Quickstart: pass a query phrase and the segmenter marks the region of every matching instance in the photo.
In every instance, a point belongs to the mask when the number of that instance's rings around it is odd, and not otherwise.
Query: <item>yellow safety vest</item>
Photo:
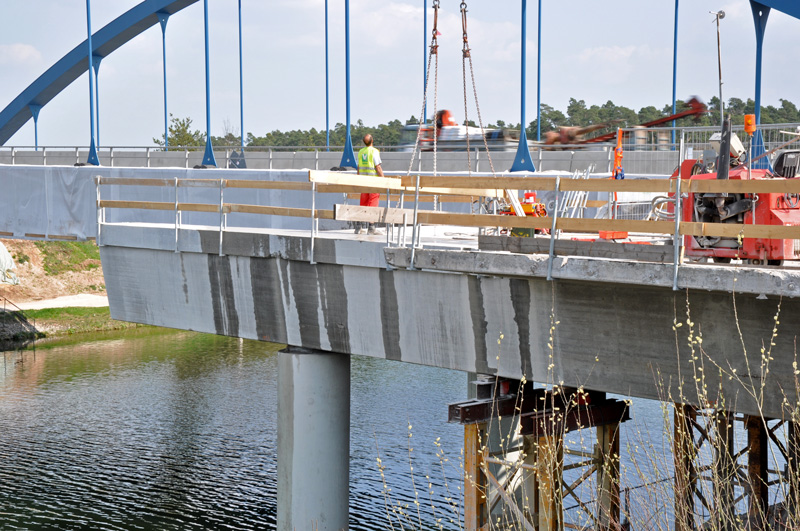
[[[372,146],[366,146],[359,151],[358,156],[358,168],[359,174],[376,176],[377,174],[374,163],[374,153],[378,152],[378,150]]]

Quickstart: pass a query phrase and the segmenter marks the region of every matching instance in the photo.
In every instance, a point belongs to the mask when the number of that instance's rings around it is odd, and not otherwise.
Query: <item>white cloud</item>
[[[17,43],[0,45],[0,65],[23,64],[36,64],[42,60],[42,54],[37,48],[29,44]]]

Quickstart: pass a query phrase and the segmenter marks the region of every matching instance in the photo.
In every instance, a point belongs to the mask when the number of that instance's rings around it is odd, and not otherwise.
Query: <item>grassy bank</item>
[[[37,338],[54,338],[84,333],[123,330],[146,326],[134,323],[115,320],[110,317],[110,311],[108,307],[93,308],[79,307],[68,307],[64,308],[53,308],[37,310],[28,310],[24,312],[10,312],[0,317],[0,341],[12,341],[27,340]]]

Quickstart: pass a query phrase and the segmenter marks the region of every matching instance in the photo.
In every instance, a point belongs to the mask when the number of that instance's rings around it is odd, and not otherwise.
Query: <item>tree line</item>
[[[565,113],[546,104],[541,106],[541,133],[556,130],[563,126],[584,126],[610,122],[614,122],[613,127],[631,127],[671,115],[672,105],[668,104],[659,109],[654,106],[643,107],[638,111],[608,101],[604,104],[587,106],[584,100],[570,99]],[[326,145],[326,131],[312,128],[308,130],[271,131],[259,136],[247,132],[245,145],[249,147],[268,146],[280,146],[317,147]],[[406,124],[418,124],[418,119],[413,115],[404,121],[397,119],[375,126],[367,126],[360,119],[351,125],[351,136],[355,144],[367,133],[372,134],[378,146],[391,146],[401,143],[401,134]],[[205,133],[192,128],[192,118],[181,118],[170,115],[169,135],[169,146],[205,146]],[[792,101],[781,99],[779,107],[770,105],[761,107],[761,124],[800,123],[800,112]],[[682,118],[677,121],[677,127],[696,126],[714,126],[720,123],[719,97],[710,98],[708,106],[709,112],[699,116]],[[725,113],[740,121],[745,114],[753,114],[755,106],[752,99],[729,98],[724,108]],[[242,139],[225,121],[223,136],[211,136],[213,146],[226,147],[239,147]],[[330,131],[330,145],[335,146],[345,145],[346,125],[338,122]],[[520,129],[520,123],[498,121],[483,125],[488,128],[499,128]],[[532,120],[526,129],[527,138],[536,139],[537,121]],[[677,101],[676,105],[677,113],[687,108],[685,101]],[[153,138],[154,143],[163,147],[165,143],[163,133],[160,138]],[[475,126],[474,121],[469,121],[468,125]]]

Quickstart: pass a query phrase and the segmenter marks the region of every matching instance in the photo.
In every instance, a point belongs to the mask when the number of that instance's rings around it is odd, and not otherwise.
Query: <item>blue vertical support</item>
[[[167,24],[170,14],[165,12],[157,12],[158,18],[162,32],[162,55],[163,77],[164,107],[164,131],[165,149],[167,152],[169,148],[168,137],[168,117],[167,94],[167,78],[166,55],[166,30]]]
[[[350,60],[349,5],[349,0],[345,0],[345,33],[346,55],[346,139],[340,166],[345,167],[357,167],[351,136],[350,89]]]
[[[672,98],[672,115],[676,114],[676,90],[677,68],[678,31],[679,0],[675,0],[674,34],[673,63],[673,75]],[[674,151],[676,140],[676,133],[674,129],[676,126],[676,120],[672,120],[672,125],[673,129],[671,133],[671,142]]]
[[[209,45],[208,0],[204,0],[204,23],[205,45],[205,74],[206,96],[206,142],[205,151],[202,164],[206,166],[217,166],[212,145],[210,131],[211,124],[210,111],[210,73],[209,50]]]
[[[95,90],[95,104],[96,138],[97,146],[100,147],[100,114],[99,91],[99,69],[103,56],[93,55],[93,63],[95,78],[94,84]]]
[[[521,0],[521,87],[521,109],[520,136],[518,148],[515,158],[510,170],[511,172],[524,171],[535,172],[535,167],[532,161],[529,149],[526,132],[526,51],[526,40],[527,34],[526,30],[527,22],[527,0]]]
[[[541,10],[542,0],[538,0],[538,26],[537,59],[537,141],[541,142],[541,26]]]
[[[761,85],[763,42],[768,18],[771,8],[753,0],[750,3],[755,25],[756,41],[756,46],[755,99],[755,114],[756,126],[760,125],[761,111]],[[761,129],[758,127],[752,138],[752,157],[754,158],[764,153],[765,149]],[[766,168],[771,169],[771,165],[768,157],[765,157],[753,163],[753,168],[758,168],[762,169]]]
[[[420,120],[423,125],[427,125],[427,103],[426,99],[427,81],[427,76],[428,44],[427,37],[428,39],[427,30],[427,5],[426,7],[427,0],[423,0],[423,115]]]
[[[242,49],[243,51],[242,42],[242,17],[241,0],[238,0],[238,12],[239,34],[239,63],[240,85],[240,134],[242,158],[244,155],[244,125],[243,102],[243,56]]]
[[[329,95],[329,35],[328,12],[328,0],[325,0],[325,77],[326,81],[325,88],[326,114],[326,151],[330,151],[330,133],[329,116],[330,112]]]
[[[87,29],[88,37],[87,41],[88,47],[88,62],[89,84],[89,95],[90,99],[89,103],[90,111],[90,134],[91,136],[87,163],[99,166],[99,159],[97,153],[95,141],[94,92],[94,78],[92,35],[91,24],[91,11],[90,0],[86,0],[87,22]]]
[[[31,103],[28,106],[32,114],[34,122],[34,132],[35,146],[35,150],[38,151],[38,119],[40,111],[43,107],[40,105]]]

